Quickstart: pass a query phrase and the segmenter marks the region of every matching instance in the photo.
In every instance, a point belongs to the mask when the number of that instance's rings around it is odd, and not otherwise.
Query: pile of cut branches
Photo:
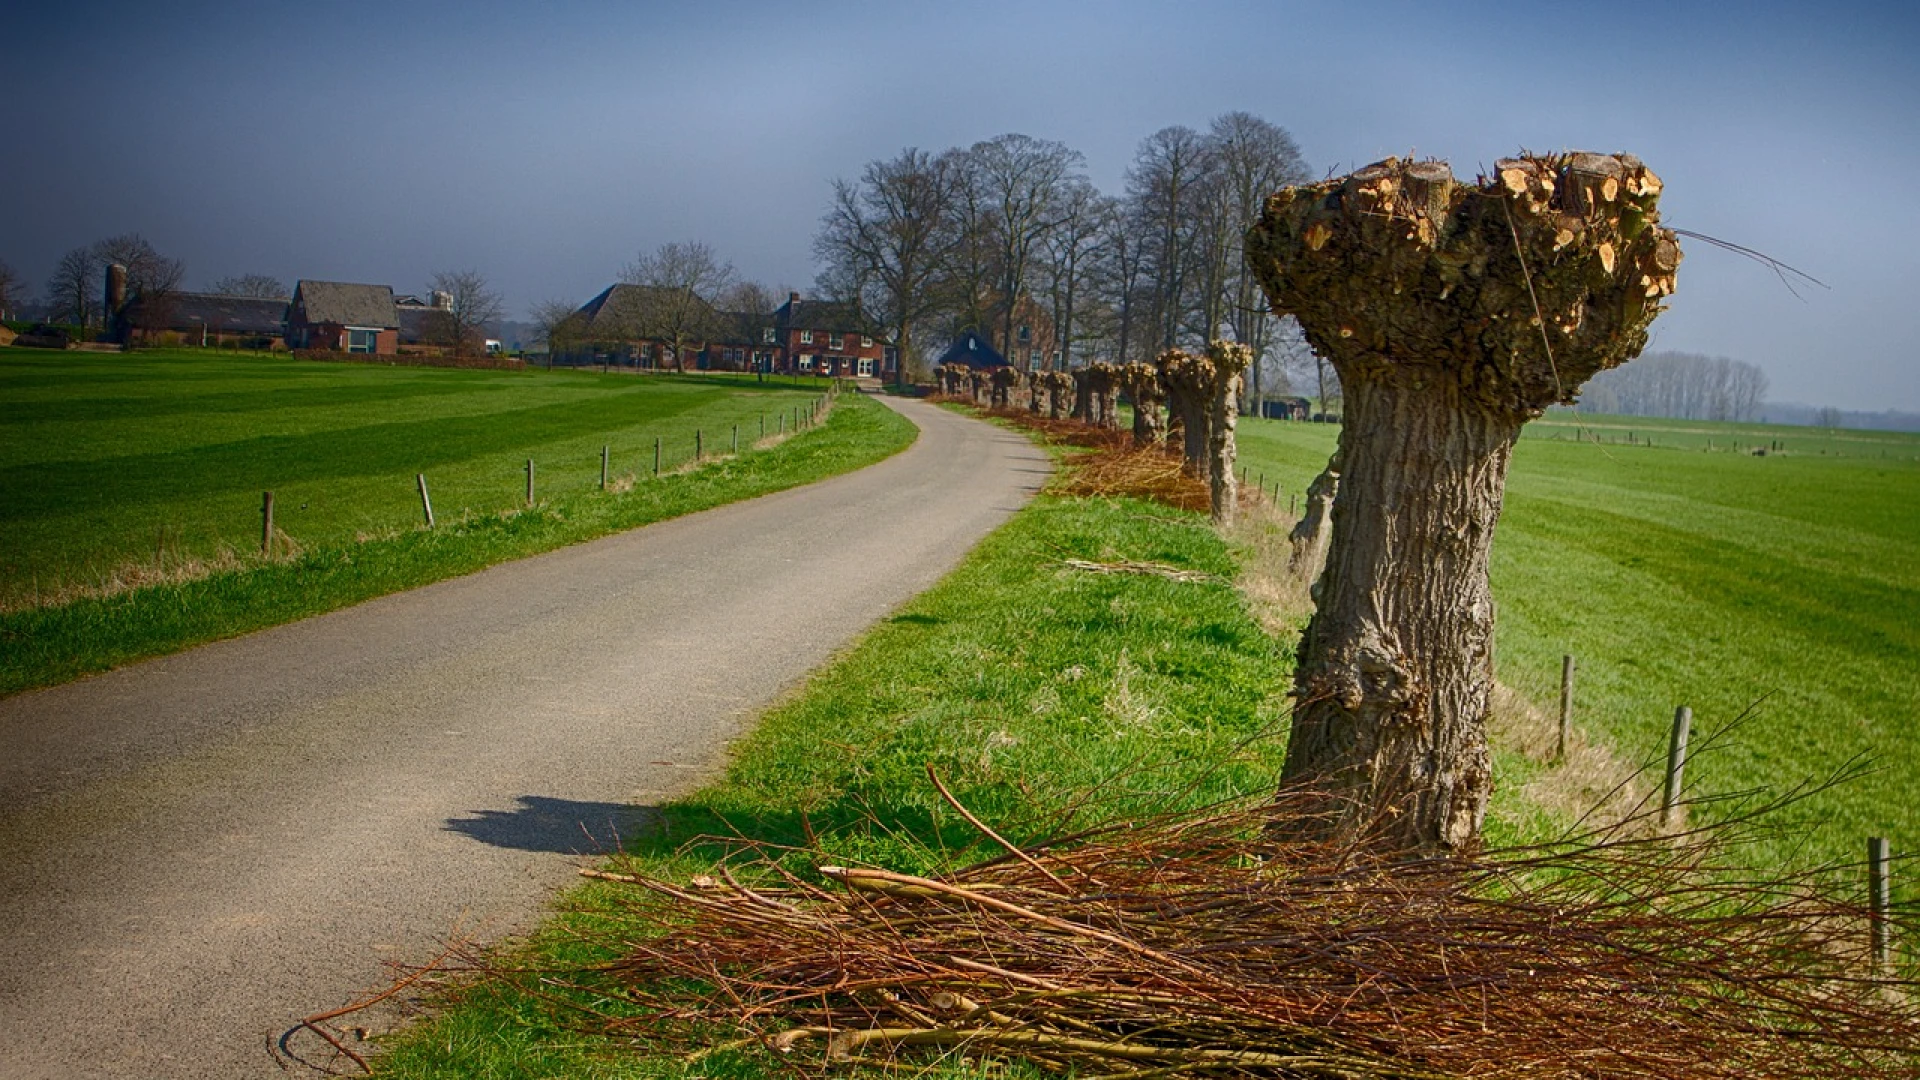
[[[1181,460],[1157,446],[1142,449],[1112,448],[1076,456],[1070,460],[1071,469],[1058,486],[1062,494],[1085,497],[1131,497],[1152,500],[1175,508],[1204,513],[1209,509],[1211,497],[1206,481],[1187,469]]]
[[[1824,1077],[1920,1075],[1920,1015],[1911,978],[1869,965],[1867,912],[1809,874],[1757,882],[1726,863],[1727,827],[1663,839],[1612,839],[1620,833],[1461,857],[1380,863],[1347,848],[1283,841],[1273,822],[1296,811],[1285,799],[1113,826],[929,878],[853,866],[806,865],[805,853],[740,846],[712,877],[681,886],[641,874],[590,873],[630,884],[621,902],[658,937],[622,935],[623,959],[583,980],[634,1003],[639,1018],[600,1018],[607,1029],[704,1058],[718,1047],[767,1052],[801,1069],[838,1061],[910,1062],[930,1054],[1007,1055],[1080,1076],[1443,1077]]]

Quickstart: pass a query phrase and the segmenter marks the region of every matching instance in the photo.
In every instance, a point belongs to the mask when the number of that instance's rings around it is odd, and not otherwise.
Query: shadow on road
[[[533,795],[517,796],[517,806],[510,810],[473,810],[468,817],[447,819],[445,828],[491,846],[529,851],[581,855],[607,855],[619,850],[622,842],[651,829],[658,819],[658,810],[654,807],[604,802],[587,802]]]

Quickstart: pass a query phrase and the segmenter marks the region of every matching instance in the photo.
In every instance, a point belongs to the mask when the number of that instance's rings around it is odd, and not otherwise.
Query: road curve
[[[724,747],[756,713],[876,620],[935,581],[1036,491],[1050,465],[1025,439],[917,402],[888,402],[923,429],[914,446],[878,465],[829,481],[663,523],[0,703],[0,1078],[285,1076],[267,1046],[299,1017],[343,1004],[384,978],[386,960],[421,961],[455,928],[487,939],[531,927],[554,888],[642,807],[688,790],[722,763]]]

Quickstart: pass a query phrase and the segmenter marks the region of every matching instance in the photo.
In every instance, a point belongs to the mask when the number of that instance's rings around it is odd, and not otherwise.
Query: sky
[[[1465,177],[1520,149],[1634,152],[1664,178],[1664,222],[1762,251],[1824,282],[1790,292],[1766,266],[1691,240],[1671,309],[1654,324],[1652,347],[1727,356],[1761,366],[1777,401],[1920,412],[1920,199],[1903,192],[1920,177],[1920,4],[1432,2],[928,3],[892,2],[382,3],[111,4],[70,0],[9,16],[11,48],[0,74],[12,137],[0,165],[0,257],[37,289],[65,250],[131,231],[185,262],[190,289],[238,274],[371,282],[421,294],[435,271],[477,268],[501,291],[514,318],[544,299],[587,300],[639,254],[670,241],[703,240],[747,278],[806,292],[816,275],[810,245],[834,181],[911,145],[935,151],[1016,131],[1081,151],[1094,184],[1116,195],[1142,138],[1242,109],[1289,129],[1317,175],[1346,172],[1392,154],[1443,158]]]

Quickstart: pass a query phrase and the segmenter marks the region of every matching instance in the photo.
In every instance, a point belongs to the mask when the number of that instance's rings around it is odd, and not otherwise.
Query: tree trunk
[[[1320,574],[1331,535],[1331,516],[1332,504],[1339,487],[1342,458],[1336,449],[1323,471],[1309,484],[1301,516],[1289,534],[1290,554],[1288,572],[1297,577],[1316,576]],[[1316,584],[1312,590],[1317,601],[1319,588]]]
[[[1511,449],[1525,423],[1554,402],[1571,402],[1588,377],[1638,355],[1672,285],[1680,254],[1674,232],[1658,226],[1659,179],[1632,157],[1569,154],[1501,160],[1493,177],[1462,185],[1443,162],[1384,161],[1345,177],[1277,192],[1247,239],[1248,262],[1278,313],[1296,316],[1310,346],[1338,372],[1344,401],[1331,541],[1296,673],[1294,723],[1282,783],[1307,811],[1281,828],[1307,838],[1349,840],[1386,857],[1464,850],[1476,845],[1492,783],[1484,725],[1491,688],[1494,609],[1486,569]]]
[[[1282,784],[1310,786],[1325,797],[1329,816],[1366,806],[1361,828],[1380,830],[1372,841],[1394,850],[1450,850],[1470,846],[1480,829],[1492,783],[1484,725],[1492,683],[1493,606],[1486,570],[1510,452],[1521,424],[1483,410],[1463,410],[1405,377],[1348,384],[1340,447],[1342,473],[1332,509],[1333,544],[1316,590],[1316,610],[1304,637],[1294,688],[1297,703]]]
[[[1209,430],[1209,467],[1211,520],[1217,525],[1231,525],[1237,514],[1238,483],[1235,473],[1237,454],[1236,431],[1242,376],[1236,372],[1221,378],[1212,400]]]

